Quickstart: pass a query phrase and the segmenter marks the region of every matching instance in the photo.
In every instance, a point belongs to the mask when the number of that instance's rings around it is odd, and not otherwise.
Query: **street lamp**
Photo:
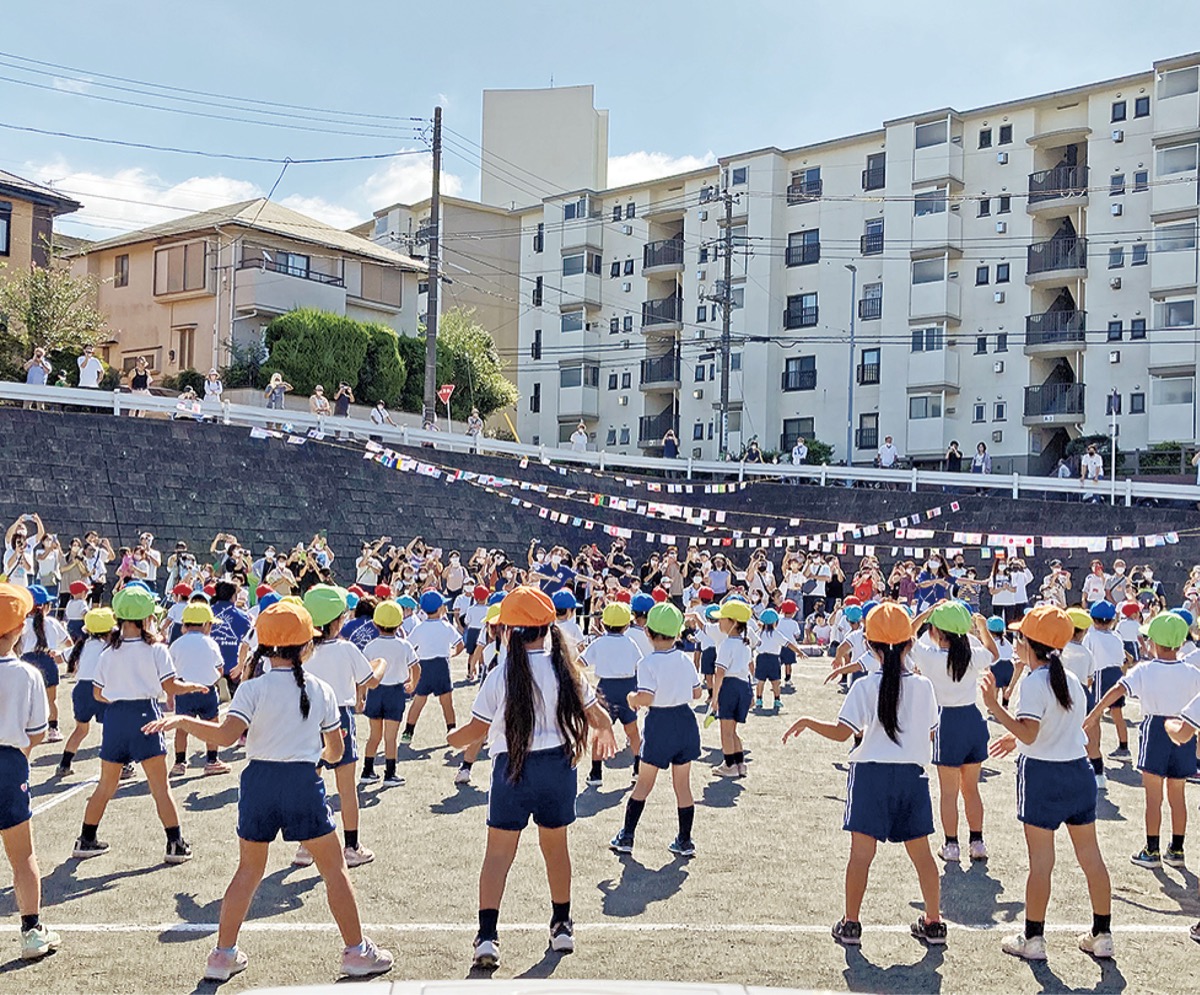
[[[845,268],[851,273],[851,302],[849,332],[849,343],[847,399],[846,460],[848,470],[852,465],[853,439],[853,395],[854,383],[856,284],[857,272],[856,265],[846,263]]]

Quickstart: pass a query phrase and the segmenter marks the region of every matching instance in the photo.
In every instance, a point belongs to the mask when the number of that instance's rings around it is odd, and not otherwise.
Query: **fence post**
[[[827,486],[827,464],[821,464],[820,476],[819,478],[821,487]]]
[[[598,467],[602,472],[605,468],[605,452],[603,449],[599,451],[598,458]]]
[[[1133,482],[1132,479],[1127,477],[1125,481],[1125,506],[1129,508],[1132,504],[1132,486]]]
[[[911,469],[911,476],[910,491],[914,493],[918,490],[918,471],[915,465]]]
[[[119,417],[121,414],[120,397],[119,391],[114,390],[111,394],[113,411],[114,416]]]
[[[1015,470],[1012,475],[1012,497],[1017,500],[1020,496],[1020,490],[1019,475]]]
[[[744,482],[745,466],[744,461],[739,463],[738,478],[739,482]]]
[[[689,456],[687,460],[687,467],[686,476],[689,481],[693,478],[693,457]]]
[[[405,447],[409,447],[408,429],[408,425],[404,423],[401,427],[401,439],[402,443]]]

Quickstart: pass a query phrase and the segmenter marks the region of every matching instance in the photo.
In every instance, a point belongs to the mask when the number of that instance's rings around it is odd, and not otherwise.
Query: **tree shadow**
[[[844,949],[847,967],[843,973],[848,989],[852,991],[880,993],[891,992],[911,992],[940,993],[943,980],[939,972],[943,963],[945,946],[927,946],[921,960],[912,965],[894,964],[885,967],[872,963],[865,955],[860,947],[847,945]]]
[[[1040,962],[1030,961],[1026,962],[1031,974],[1040,985],[1042,993],[1058,995],[1106,995],[1123,992],[1127,986],[1127,982],[1114,959],[1092,959],[1100,967],[1101,977],[1093,987],[1072,987],[1064,982],[1045,961]]]
[[[608,879],[598,883],[597,888],[602,894],[602,908],[605,915],[621,918],[627,918],[643,914],[651,904],[669,899],[678,892],[689,875],[684,858],[676,858],[659,869],[648,868],[631,855],[619,855],[618,859],[622,865],[619,880]]]

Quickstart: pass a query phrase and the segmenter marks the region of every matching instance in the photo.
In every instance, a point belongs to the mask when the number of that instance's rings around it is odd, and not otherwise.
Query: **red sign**
[[[442,403],[448,405],[455,388],[455,384],[446,384],[439,387],[438,396]]]

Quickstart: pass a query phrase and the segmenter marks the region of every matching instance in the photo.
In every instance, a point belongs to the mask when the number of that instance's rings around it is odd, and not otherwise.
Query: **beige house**
[[[399,331],[414,333],[417,325],[417,282],[427,269],[420,261],[261,198],[195,214],[95,243],[72,260],[73,271],[99,278],[98,306],[107,315],[113,338],[103,358],[122,371],[132,367],[138,356],[145,356],[156,375],[169,376],[186,369],[206,370],[228,364],[231,342],[244,346],[260,342],[270,320],[294,308],[309,307],[385,324]]]
[[[54,241],[53,220],[60,215],[72,213],[80,209],[79,203],[58,193],[51,188],[0,170],[0,281],[5,275],[25,271],[31,266],[48,266],[50,259],[51,246]]]

